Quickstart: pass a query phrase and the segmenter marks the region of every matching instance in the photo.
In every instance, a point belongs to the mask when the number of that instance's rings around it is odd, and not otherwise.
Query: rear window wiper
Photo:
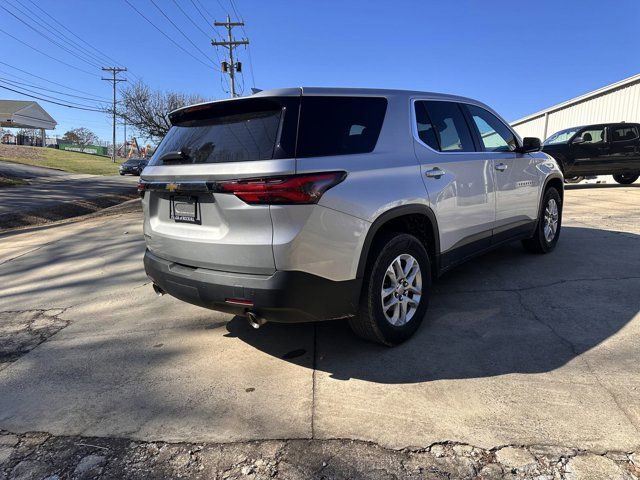
[[[186,152],[180,151],[170,151],[163,154],[159,159],[159,163],[165,165],[178,164],[191,163],[191,158]]]

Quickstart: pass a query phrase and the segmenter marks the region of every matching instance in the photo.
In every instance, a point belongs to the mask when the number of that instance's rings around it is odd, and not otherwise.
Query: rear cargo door
[[[145,213],[144,233],[148,248],[156,255],[183,265],[239,273],[269,274],[275,271],[272,243],[273,229],[268,205],[249,205],[232,194],[219,192],[215,185],[225,181],[295,173],[295,139],[299,102],[299,96],[254,97],[217,102],[188,108],[171,115],[173,126],[162,142],[141,179],[145,187],[143,206]]]

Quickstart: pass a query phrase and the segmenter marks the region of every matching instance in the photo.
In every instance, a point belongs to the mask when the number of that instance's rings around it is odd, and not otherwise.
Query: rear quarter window
[[[374,150],[382,127],[387,107],[387,99],[379,97],[343,97],[321,96],[303,96],[301,102],[300,121],[296,153],[298,157],[328,156],[367,153]]]

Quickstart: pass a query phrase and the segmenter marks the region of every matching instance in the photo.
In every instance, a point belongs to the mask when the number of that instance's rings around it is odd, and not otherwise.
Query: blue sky
[[[622,0],[609,4],[591,0],[559,1],[544,0],[518,1],[508,0],[389,1],[235,0],[236,9],[246,22],[256,87],[263,88],[305,85],[383,87],[445,92],[473,97],[488,103],[510,121],[551,105],[640,72],[640,58],[636,53],[640,1]],[[197,93],[210,98],[226,98],[219,73],[190,57],[154,29],[123,0],[33,0],[75,34],[131,70],[154,88]],[[89,72],[83,73],[40,54],[0,32],[0,61],[94,96],[111,98],[110,84],[100,80],[101,70],[76,58],[77,51],[65,52],[0,8],[0,28],[52,56]],[[111,138],[110,119],[104,114],[71,109],[40,102],[60,124],[54,133],[61,135],[68,129],[86,125],[104,139]],[[153,0],[207,56],[215,60],[215,53],[206,36],[186,19],[172,0]],[[207,59],[177,31],[148,0],[128,1],[192,54],[207,63]],[[206,18],[222,20],[228,11],[234,14],[229,0],[196,0]],[[64,89],[0,64],[0,77],[84,96]],[[205,32],[214,34],[190,0],[175,0]],[[3,0],[0,5],[16,13],[25,6],[42,15],[29,0]],[[240,47],[238,53],[244,64],[245,94],[252,85],[248,53]],[[0,98],[25,99],[21,95],[0,89]],[[87,105],[92,101],[43,92]]]

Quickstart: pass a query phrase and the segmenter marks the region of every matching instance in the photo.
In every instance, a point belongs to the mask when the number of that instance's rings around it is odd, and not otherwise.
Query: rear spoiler
[[[188,126],[189,123],[195,123],[205,121],[210,121],[217,118],[232,115],[239,115],[264,111],[266,112],[281,109],[283,104],[274,98],[266,97],[250,97],[246,97],[223,100],[193,105],[169,112],[169,118],[172,125],[183,125]]]

